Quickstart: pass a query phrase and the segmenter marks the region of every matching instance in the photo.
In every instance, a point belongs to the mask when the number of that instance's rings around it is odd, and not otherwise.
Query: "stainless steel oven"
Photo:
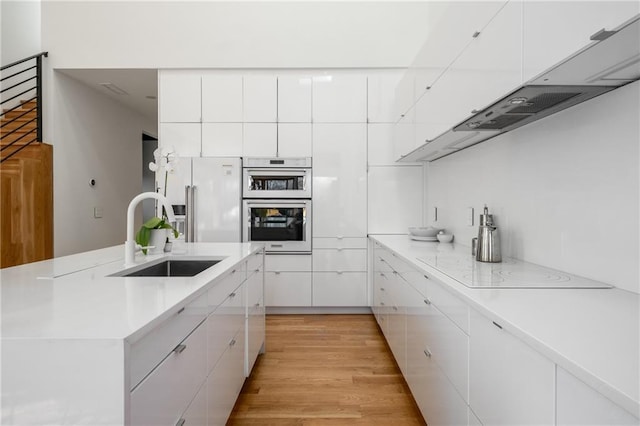
[[[282,199],[280,200],[243,200],[243,242],[263,242],[266,246],[266,253],[311,253],[311,200],[302,200]]]
[[[244,158],[243,163],[243,198],[274,199],[292,198],[301,199],[311,199],[312,173],[311,158]]]

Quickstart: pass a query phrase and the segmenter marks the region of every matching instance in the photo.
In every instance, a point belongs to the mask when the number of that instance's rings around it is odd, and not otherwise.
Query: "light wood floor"
[[[268,315],[266,323],[266,353],[260,356],[250,377],[247,381],[228,421],[229,425],[425,425],[421,415],[372,315]]]

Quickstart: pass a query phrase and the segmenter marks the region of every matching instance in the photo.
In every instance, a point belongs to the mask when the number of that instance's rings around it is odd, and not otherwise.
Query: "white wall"
[[[47,116],[50,124],[45,128],[45,134],[53,141],[54,153],[54,251],[55,257],[123,243],[125,239],[127,203],[142,189],[142,131],[156,135],[156,123],[146,122],[142,116],[128,109],[97,91],[59,72],[54,72],[49,79],[51,106]],[[93,217],[93,207],[103,207],[103,217],[99,219]],[[92,178],[96,179],[97,185],[92,189],[88,181]]]
[[[0,65],[5,65],[38,53],[41,51],[41,13],[39,0],[22,0],[18,1],[8,0],[1,0],[0,5]]]
[[[405,67],[409,65],[425,37],[427,7],[426,2],[377,1],[273,1],[138,1],[120,2],[102,1],[81,2],[75,1],[43,1],[42,18],[43,47],[56,53],[49,57],[53,67],[70,68],[176,68],[220,67],[239,68],[339,67]]]
[[[438,225],[452,232],[459,244],[470,245],[470,239],[477,235],[478,217],[485,202],[493,214],[501,235],[503,254],[608,283],[640,294],[639,258],[640,184],[639,158],[640,152],[640,81],[629,85],[547,118],[429,164],[427,175],[428,213],[434,205],[438,207]],[[475,223],[473,227],[466,226],[466,207],[475,207]],[[426,223],[433,223],[430,213]]]

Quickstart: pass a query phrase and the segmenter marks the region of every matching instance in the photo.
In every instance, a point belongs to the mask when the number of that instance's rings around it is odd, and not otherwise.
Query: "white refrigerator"
[[[212,157],[181,157],[174,173],[168,175],[166,193],[169,203],[173,205],[181,234],[180,238],[184,238],[188,242],[241,242],[241,192],[242,164],[240,158]],[[164,181],[163,175],[159,180]]]

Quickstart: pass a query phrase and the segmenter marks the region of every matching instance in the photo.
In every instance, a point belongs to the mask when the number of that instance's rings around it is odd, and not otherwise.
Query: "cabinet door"
[[[199,72],[190,71],[168,70],[159,70],[159,89],[158,93],[159,117],[160,122],[200,123],[201,119],[201,77]]]
[[[243,123],[243,134],[242,155],[245,157],[276,157],[278,145],[277,123]]]
[[[264,274],[262,270],[251,275],[247,280],[247,291],[248,295],[247,300],[247,324],[246,335],[247,337],[246,350],[245,377],[249,376],[259,353],[265,341],[265,317],[264,294]]]
[[[366,123],[367,117],[367,77],[363,75],[349,74],[350,75],[340,74],[328,75],[313,77],[313,99],[312,101],[313,123]]]
[[[411,107],[407,112],[403,114],[401,118],[395,125],[393,131],[393,158],[396,160],[406,155],[415,149],[416,145],[416,132],[417,126],[415,121],[416,117],[417,105]]]
[[[245,322],[246,310],[244,295],[246,288],[244,284],[232,291],[224,302],[216,308],[214,312],[208,317],[206,322],[207,334],[207,350],[208,358],[207,367],[210,372],[218,363],[229,344],[234,338],[238,331],[243,328]],[[244,342],[244,336],[242,338]]]
[[[368,306],[367,295],[367,276],[366,272],[313,272],[313,306],[326,307],[335,307],[339,306],[350,307],[359,307]]]
[[[180,424],[180,421],[184,420],[184,425],[207,425],[207,386],[203,385],[198,392],[181,418],[176,424]]]
[[[265,305],[270,306],[285,307],[290,306],[297,307],[312,306],[312,272],[265,272]]]
[[[544,2],[524,2],[523,41],[523,73],[524,81],[529,80],[591,43],[590,36],[602,29],[611,30],[640,12],[640,6],[639,2],[621,1],[593,1],[583,2],[561,1],[546,1]]]
[[[214,156],[241,157],[243,152],[243,125],[240,123],[202,123],[202,156]]]
[[[208,413],[207,418],[209,426],[224,426],[232,410],[236,400],[241,390],[245,377],[244,372],[245,346],[245,331],[243,327],[228,344],[228,346],[218,363],[207,379],[208,409]]]
[[[311,123],[312,91],[312,81],[310,77],[304,76],[280,76],[278,79],[278,121],[281,123]]]
[[[367,100],[367,117],[369,123],[395,123],[398,118],[394,112],[393,105],[395,94],[395,89],[403,75],[402,72],[393,70],[369,75],[367,87],[368,91]]]
[[[165,147],[174,147],[176,152],[179,157],[190,157],[199,156],[202,149],[201,142],[201,123],[160,123],[159,130],[159,145]]]
[[[277,148],[279,158],[280,157],[312,157],[312,135],[311,124],[301,123],[278,123]]]
[[[206,327],[200,326],[172,352],[168,356],[160,365],[147,376],[143,382],[131,392],[131,425],[146,425],[175,424],[199,389],[206,375]]]
[[[239,123],[243,121],[243,76],[234,74],[210,73],[202,75],[202,118],[203,122],[216,122]]]
[[[549,360],[538,353],[495,323],[472,310],[470,324],[470,359],[469,378],[470,386],[469,405],[483,424],[500,425],[528,424],[543,425],[553,425],[555,420],[555,365]]]
[[[399,234],[406,233],[408,228],[412,226],[421,226],[423,218],[423,166],[396,166],[394,167],[370,167],[368,177],[368,233],[373,234]]]
[[[636,425],[640,424],[640,420],[563,369],[558,366],[557,371],[557,388],[556,392],[557,404],[557,425],[581,425]]]
[[[275,123],[277,120],[277,79],[275,75],[248,75],[243,77],[243,121],[257,123]]]
[[[366,124],[313,124],[313,156],[314,160],[313,179],[313,196],[314,200],[313,231],[314,237],[366,237],[367,208],[366,197]]]

